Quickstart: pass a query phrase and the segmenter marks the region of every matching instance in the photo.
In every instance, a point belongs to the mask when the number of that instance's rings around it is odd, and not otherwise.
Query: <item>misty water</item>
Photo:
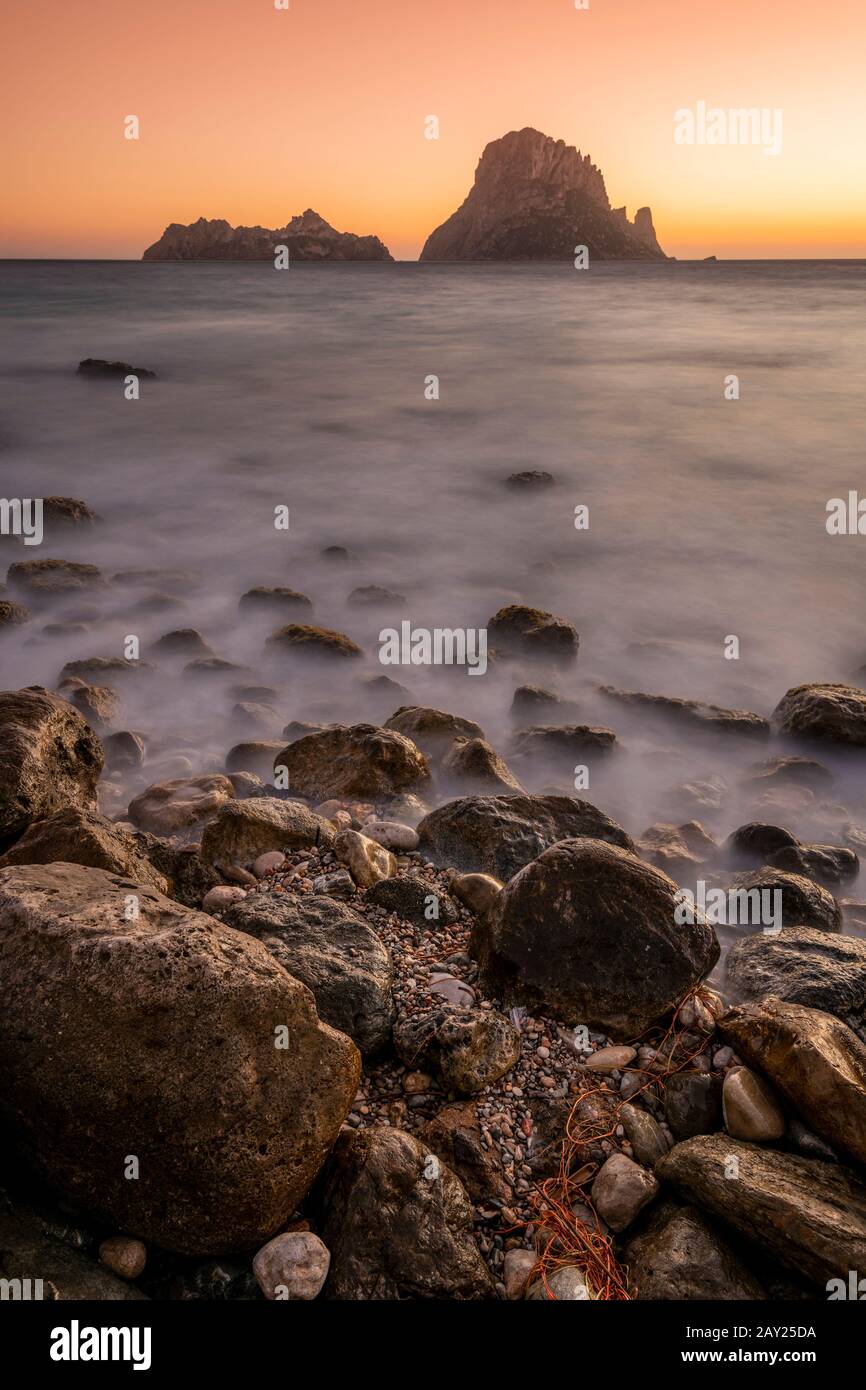
[[[866,820],[866,793],[861,762],[826,749],[820,757],[838,778],[831,793],[768,808],[742,780],[745,769],[775,753],[803,750],[724,737],[716,741],[642,718],[597,694],[601,683],[770,713],[788,687],[812,680],[849,681],[866,661],[863,609],[866,537],[827,535],[826,502],[862,485],[866,327],[863,262],[563,266],[390,264],[305,266],[43,262],[0,265],[0,300],[9,329],[0,359],[2,496],[77,496],[101,515],[100,525],[53,532],[39,548],[3,539],[5,560],[51,557],[92,562],[106,574],[141,568],[156,575],[55,602],[2,639],[3,685],[55,685],[65,661],[122,654],[124,637],[138,635],[142,650],[169,629],[197,627],[217,654],[250,671],[191,683],[180,659],[162,660],[154,677],[125,680],[123,723],[150,736],[149,764],[123,792],[157,780],[180,752],[196,772],[222,769],[226,750],[244,736],[229,716],[239,687],[265,683],[280,690],[274,727],[256,736],[277,739],[288,721],[383,722],[399,703],[431,704],[477,720],[527,788],[573,791],[574,756],[528,765],[510,758],[513,688],[538,683],[575,702],[564,721],[607,725],[619,735],[613,755],[590,764],[589,798],[638,836],[652,821],[699,819],[719,838],[749,818],[781,823],[806,840],[840,843],[846,825]],[[409,618],[415,627],[477,628],[508,602],[532,603],[573,621],[581,636],[578,662],[564,671],[499,660],[480,678],[450,668],[384,667],[378,661],[379,631]],[[290,585],[312,598],[315,622],[348,634],[365,650],[364,662],[274,665],[263,644],[280,619],[239,613],[238,598],[254,585]],[[83,357],[119,359],[158,373],[128,402],[121,381],[90,381],[75,375]],[[377,584],[404,594],[406,603],[384,613],[347,605],[351,590]],[[725,785],[716,809],[684,803],[677,786],[716,777]],[[515,492],[503,480],[525,468],[550,471],[554,487]],[[361,681],[385,673],[409,688],[410,697],[370,691]],[[176,596],[177,608],[142,614],[137,602],[156,591]],[[86,630],[44,635],[42,627],[82,619]],[[274,528],[274,507],[290,508],[289,531]],[[725,400],[725,377],[739,376],[740,400]],[[575,506],[589,507],[589,529],[574,529]],[[425,400],[425,378],[438,376],[440,399]],[[329,545],[350,551],[345,563],[319,555]],[[739,638],[739,660],[725,659],[725,638]]]

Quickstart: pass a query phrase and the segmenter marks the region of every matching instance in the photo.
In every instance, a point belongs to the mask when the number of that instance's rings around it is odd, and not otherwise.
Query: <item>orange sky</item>
[[[575,11],[574,0],[292,0],[286,13],[260,0],[3,0],[4,89],[0,101],[3,136],[0,255],[138,257],[170,221],[189,222],[201,215],[275,227],[310,206],[341,230],[378,234],[398,258],[416,257],[426,235],[463,201],[485,143],[527,124],[576,145],[602,168],[613,205],[651,205],[661,243],[669,255],[688,256],[866,256],[866,0],[590,0],[589,11]],[[775,159],[752,147],[682,147],[673,142],[673,113],[702,99],[712,106],[782,108],[785,147]],[[142,122],[139,142],[123,139],[123,118],[132,113]],[[424,118],[434,113],[442,125],[438,142],[424,139]]]

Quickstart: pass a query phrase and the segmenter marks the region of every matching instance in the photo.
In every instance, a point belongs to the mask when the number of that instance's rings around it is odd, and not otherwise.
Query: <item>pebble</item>
[[[744,1065],[728,1071],[723,1086],[722,1101],[725,1126],[732,1137],[748,1141],[759,1142],[775,1140],[782,1136],[785,1130],[785,1119],[774,1093],[768,1084],[754,1072]]]
[[[274,872],[286,863],[286,855],[279,851],[269,851],[259,856],[252,865],[252,872],[256,879],[260,879]]]
[[[212,888],[206,893],[202,901],[202,911],[209,913],[216,913],[224,910],[247,896],[243,888],[219,885]]]
[[[325,1283],[330,1263],[330,1253],[320,1238],[310,1231],[296,1231],[276,1236],[258,1251],[253,1260],[253,1273],[266,1298],[272,1300],[309,1301],[316,1298]]]
[[[505,1251],[503,1263],[503,1273],[505,1297],[510,1300],[522,1299],[529,1278],[537,1264],[537,1257],[535,1253],[529,1250],[518,1248]]]
[[[130,1237],[116,1236],[107,1239],[100,1244],[98,1253],[100,1262],[119,1277],[128,1280],[134,1280],[143,1273],[146,1263],[147,1251],[144,1242]]]
[[[602,1048],[591,1055],[586,1064],[588,1070],[603,1072],[611,1072],[618,1071],[630,1065],[637,1055],[636,1051],[633,1047],[619,1046]]]

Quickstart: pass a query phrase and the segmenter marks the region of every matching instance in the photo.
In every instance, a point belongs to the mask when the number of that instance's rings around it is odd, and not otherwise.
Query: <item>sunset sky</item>
[[[289,11],[276,10],[271,0],[4,0],[3,185],[0,256],[137,258],[171,221],[187,223],[201,216],[276,227],[310,206],[340,230],[378,234],[398,258],[415,258],[425,238],[465,197],[485,143],[529,124],[588,153],[603,172],[613,205],[651,206],[660,242],[673,256],[866,257],[866,0],[825,0],[815,5],[779,0],[590,0],[589,11],[576,11],[573,0],[289,0]],[[778,158],[753,147],[685,147],[674,144],[674,112],[703,100],[710,106],[782,108],[784,145]],[[138,142],[123,139],[123,117],[134,113],[142,125]],[[439,141],[424,139],[424,120],[433,113],[441,121]]]

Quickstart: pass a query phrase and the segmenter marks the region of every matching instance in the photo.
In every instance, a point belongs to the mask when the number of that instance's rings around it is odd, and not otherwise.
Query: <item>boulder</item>
[[[842,931],[842,909],[833,895],[827,890],[804,876],[767,866],[735,876],[732,886],[738,890],[771,894],[770,902],[776,902],[772,896],[777,891],[781,893],[782,930],[795,926],[807,926],[828,932]]]
[[[780,755],[751,766],[743,780],[744,784],[758,791],[790,786],[807,789],[820,793],[827,791],[834,781],[833,773],[821,763],[812,759],[791,755]]]
[[[213,818],[223,804],[235,797],[234,789],[229,779],[221,774],[211,774],[198,777],[177,779],[153,784],[131,801],[128,808],[128,818],[139,828],[166,837],[199,825]]]
[[[452,1171],[409,1134],[388,1127],[342,1132],[323,1179],[321,1236],[331,1252],[331,1269],[324,1293],[331,1299],[371,1301],[410,1299],[478,1300],[494,1297],[494,1285],[473,1237],[473,1213],[462,1184]]]
[[[404,607],[408,601],[403,595],[384,587],[375,585],[359,586],[351,591],[347,598],[347,606],[354,607],[380,609],[385,608]]]
[[[658,1180],[652,1174],[622,1153],[613,1153],[602,1165],[593,1182],[591,1190],[592,1202],[597,1213],[615,1233],[619,1233],[632,1223],[641,1210],[653,1201],[659,1190]]]
[[[665,1016],[710,970],[720,955],[715,932],[695,913],[693,923],[675,923],[676,884],[664,874],[621,848],[599,840],[582,838],[562,840],[525,867],[507,884],[486,915],[476,921],[472,939],[483,989],[508,1003],[547,1010],[562,1019],[599,1028],[615,1037],[632,1038]]]
[[[587,835],[631,850],[634,844],[625,831],[591,803],[566,796],[515,795],[466,797],[445,803],[426,816],[418,826],[421,849],[439,862],[471,872],[483,872],[505,881],[557,841]]]
[[[516,733],[513,744],[513,751],[518,757],[545,760],[586,756],[610,751],[616,742],[616,734],[606,727],[573,724],[556,726],[535,726],[522,729]]]
[[[363,826],[363,832],[365,836],[388,849],[401,853],[417,850],[418,846],[418,832],[411,827],[396,821],[382,820],[371,820],[365,822]]]
[[[22,625],[30,620],[31,615],[28,609],[22,605],[5,599],[0,599],[0,630]]]
[[[140,849],[131,833],[95,811],[70,805],[41,820],[33,822],[8,851],[0,857],[0,868],[26,864],[48,864],[60,861],[104,870],[167,893],[170,887],[165,876],[157,871]]]
[[[666,1201],[652,1214],[646,1227],[628,1240],[622,1257],[628,1269],[631,1296],[639,1300],[722,1301],[748,1301],[768,1297],[761,1285],[730,1246],[698,1210]]]
[[[307,595],[287,587],[276,587],[258,586],[247,591],[240,597],[239,606],[242,612],[312,612],[313,604]]]
[[[544,1278],[535,1280],[529,1287],[525,1297],[528,1301],[588,1301],[591,1297],[584,1273],[576,1265],[558,1266]]]
[[[425,1127],[421,1137],[425,1145],[454,1171],[465,1187],[473,1201],[486,1203],[492,1200],[508,1202],[512,1196],[511,1188],[505,1180],[501,1165],[492,1149],[485,1146],[474,1102],[460,1101],[443,1107]]]
[[[664,1092],[664,1116],[676,1139],[681,1140],[700,1134],[713,1132],[722,1127],[722,1085],[717,1077],[693,1071],[678,1071],[668,1078]]]
[[[189,907],[200,907],[207,893],[221,882],[220,878],[212,868],[201,861],[199,844],[176,844],[143,831],[136,831],[132,834],[136,844],[156,870],[169,881],[168,895]]]
[[[111,681],[124,680],[151,675],[155,669],[151,664],[142,660],[130,660],[120,657],[107,657],[93,656],[67,662],[60,671],[58,681],[62,682],[70,678],[78,678],[89,684],[102,683],[107,679]]]
[[[781,849],[792,847],[796,848],[798,844],[796,837],[784,828],[769,824],[754,822],[739,827],[729,835],[722,848],[722,853],[727,862],[750,868],[760,867],[767,862],[768,856]]]
[[[451,890],[455,898],[476,915],[481,915],[486,912],[496,899],[504,886],[501,881],[488,874],[482,873],[455,874],[450,879]]]
[[[152,643],[149,650],[154,657],[175,657],[190,660],[200,657],[209,657],[213,655],[213,649],[196,628],[170,630]]]
[[[111,687],[83,684],[68,691],[60,691],[61,695],[74,705],[85,720],[91,727],[99,731],[105,731],[116,721],[121,707],[120,695]]]
[[[835,1149],[866,1165],[866,1045],[852,1030],[831,1014],[771,997],[732,1008],[716,1022],[719,1033],[747,1063],[761,1071],[814,1131]]]
[[[447,712],[423,706],[400,706],[386,722],[385,728],[393,729],[410,739],[430,759],[435,761],[444,756],[457,739],[484,739],[484,733],[481,727],[475,722]]]
[[[330,629],[299,623],[291,623],[276,630],[267,640],[266,648],[272,654],[307,658],[338,659],[357,658],[363,655],[361,648],[346,635]]]
[[[26,595],[34,601],[44,600],[76,594],[104,587],[106,581],[99,568],[95,565],[64,560],[42,559],[16,562],[8,567],[7,582],[10,588]]]
[[[315,848],[328,849],[334,844],[334,831],[330,822],[312,812],[304,803],[271,797],[253,797],[242,800],[225,800],[218,807],[215,818],[207,824],[202,835],[201,850],[203,862],[215,865],[250,864],[267,851]]]
[[[776,732],[808,740],[835,743],[852,747],[866,747],[866,690],[842,684],[811,683],[790,689],[775,708],[771,721]]]
[[[361,724],[356,726],[327,729],[297,739],[282,750],[274,765],[287,767],[290,788],[316,802],[331,798],[385,800],[407,790],[426,789],[429,782],[429,768],[425,757],[411,740],[393,729]]]
[[[360,1059],[352,1041],[318,1020],[311,992],[284,971],[260,943],[149,889],[96,869],[58,864],[0,869],[0,1111],[16,1155],[68,1199],[110,1227],[185,1255],[206,1255],[259,1246],[283,1224],[306,1193],[343,1122],[357,1090]],[[128,913],[131,896],[137,900],[138,915]]]
[[[99,740],[78,712],[67,702],[38,687],[0,693],[0,846],[6,846],[31,823],[67,806],[75,806],[87,809],[95,805],[96,788],[103,766],[103,753]]]
[[[468,739],[461,737],[454,741],[441,763],[441,774],[445,780],[463,785],[483,794],[522,792],[521,786],[502,758],[491,745],[481,738]]]
[[[82,526],[88,528],[102,519],[81,499],[57,496],[43,498],[43,518],[51,527],[74,526]]]
[[[725,963],[727,992],[736,1000],[755,1001],[767,995],[834,1015],[866,1042],[866,942],[860,938],[838,933],[832,934],[809,927],[790,927],[778,935],[757,934],[740,939],[730,948]]]
[[[137,769],[143,765],[145,757],[145,744],[141,735],[128,730],[122,730],[102,737],[106,771],[129,771]]]
[[[754,1243],[763,1256],[769,1255],[823,1288],[831,1277],[847,1277],[848,1271],[866,1268],[866,1187],[852,1172],[834,1165],[748,1144],[722,1133],[695,1137],[676,1145],[656,1166],[656,1174],[695,1203]]]
[[[574,661],[578,655],[579,637],[573,623],[545,611],[523,605],[510,605],[500,609],[487,623],[488,641],[496,652],[518,657],[565,663]]]
[[[398,875],[375,882],[366,892],[365,901],[390,913],[394,913],[421,930],[428,930],[455,922],[458,916],[457,909],[449,896],[441,891],[436,885],[415,876]]]
[[[396,859],[391,852],[359,832],[349,829],[343,829],[336,836],[334,843],[334,852],[338,861],[346,865],[355,883],[359,888],[366,889],[380,881],[392,877],[396,872]]]
[[[444,1089],[463,1095],[475,1094],[504,1076],[520,1058],[521,1046],[519,1034],[504,1016],[491,1009],[464,1008],[446,1003],[427,1014],[408,1012],[399,1017],[394,1028],[394,1044],[397,1054],[406,1065],[432,1072],[440,1077]]]
[[[828,845],[812,845],[796,844],[782,847],[769,855],[766,862],[770,865],[804,877],[831,889],[839,887],[857,878],[861,869],[858,854],[851,848]]]
[[[650,1169],[671,1147],[667,1137],[659,1124],[647,1111],[636,1105],[627,1103],[621,1106],[620,1119],[637,1161]]]
[[[259,939],[284,969],[312,992],[320,1019],[349,1036],[364,1055],[373,1055],[390,1039],[395,1010],[392,993],[393,967],[389,952],[363,918],[342,903],[328,896],[254,893],[230,908],[224,917],[228,926]]]
[[[248,772],[258,775],[268,783],[273,783],[275,762],[285,746],[285,739],[265,741],[243,741],[233,746],[226,755],[225,768],[227,773]]]
[[[758,1074],[744,1066],[735,1066],[726,1073],[722,1093],[723,1115],[726,1129],[733,1137],[753,1142],[764,1142],[778,1140],[785,1132],[785,1117],[772,1090]]]
[[[653,716],[697,730],[713,733],[730,734],[753,739],[765,740],[769,737],[770,726],[767,720],[751,711],[725,708],[701,701],[625,690],[610,686],[601,686],[598,691],[605,697],[648,716]]]

